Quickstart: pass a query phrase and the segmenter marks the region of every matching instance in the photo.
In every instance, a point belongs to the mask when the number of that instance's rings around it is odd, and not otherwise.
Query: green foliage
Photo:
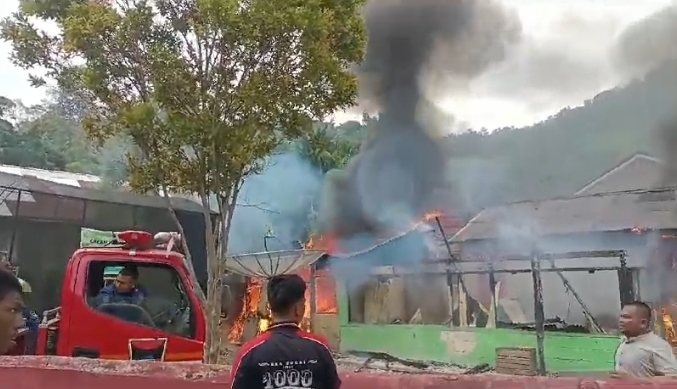
[[[117,138],[107,142],[105,146],[98,149],[93,148],[85,137],[76,117],[70,118],[65,114],[60,97],[55,95],[55,101],[44,105],[25,107],[19,102],[15,102],[0,96],[0,163],[5,164],[53,170],[63,170],[75,173],[85,173],[98,175],[102,177],[107,186],[116,186],[126,179],[122,174],[126,171],[124,155],[131,147]]]
[[[325,174],[330,170],[344,167],[352,156],[356,155],[359,149],[359,139],[351,139],[352,132],[344,132],[348,128],[352,131],[360,131],[361,127],[360,123],[354,122],[348,122],[337,127],[332,123],[316,123],[313,131],[306,135],[297,145],[297,150],[301,157],[308,161],[316,168]]]
[[[29,167],[49,169],[65,169],[68,162],[67,157],[58,150],[58,146],[45,137],[45,127],[41,123],[26,119],[19,118],[16,126],[12,123],[16,118],[10,118],[10,112],[20,105],[4,97],[0,97],[0,163]]]
[[[43,66],[65,87],[86,93],[100,108],[83,122],[90,136],[100,141],[122,133],[129,134],[146,158],[131,158],[132,185],[142,190],[166,184],[176,191],[220,193],[229,199],[243,177],[259,168],[259,161],[274,150],[285,138],[296,138],[309,131],[311,122],[352,104],[357,91],[356,81],[347,66],[361,60],[365,42],[364,27],[359,12],[362,0],[248,1],[223,0],[141,1],[128,2],[117,7],[105,1],[24,0],[20,12],[3,21],[3,37],[13,43],[13,61],[23,67]],[[30,17],[54,20],[61,29],[61,35],[48,36],[31,24]],[[171,178],[160,173],[172,171]],[[73,61],[74,56],[86,61]]]
[[[674,108],[677,104],[677,73],[675,63],[669,63],[644,77],[623,87],[604,92],[576,108],[566,108],[544,121],[524,128],[503,128],[490,132],[484,129],[450,135],[445,141],[449,162],[449,177],[439,178],[448,181],[450,191],[447,199],[453,206],[470,214],[488,206],[529,199],[544,199],[559,196],[570,196],[587,183],[636,153],[641,152],[664,157],[667,150],[663,150],[664,139],[658,130],[665,121],[674,115]],[[302,154],[317,167],[325,171],[341,165],[345,158],[336,146],[339,141],[348,141],[359,145],[377,119],[365,117],[362,124],[348,121],[337,128],[330,126],[322,127],[300,147]]]
[[[672,116],[677,105],[677,73],[675,63],[669,63],[646,76],[643,80],[637,80],[624,87],[604,92],[577,108],[566,108],[543,122],[519,129],[505,128],[488,133],[472,132],[455,135],[449,138],[447,143],[451,161],[453,186],[466,192],[464,197],[480,196],[483,200],[473,199],[471,208],[480,208],[490,205],[527,199],[541,199],[559,196],[570,196],[587,183],[615,166],[623,160],[639,152],[662,156],[665,151],[661,149],[662,141],[657,130],[663,122]],[[470,177],[486,181],[486,185],[474,188],[475,194],[471,194]]]
[[[348,67],[361,61],[366,41],[364,24],[360,13],[364,0],[140,0],[111,2],[103,0],[22,0],[20,11],[3,21],[2,37],[13,44],[12,61],[23,68],[43,67],[64,89],[75,91],[93,103],[82,124],[90,137],[101,144],[112,138],[129,135],[141,155],[129,155],[128,168],[131,186],[142,191],[161,188],[176,192],[199,193],[204,205],[209,263],[208,300],[210,308],[209,342],[218,338],[214,321],[218,321],[219,292],[220,262],[216,257],[207,201],[210,194],[217,194],[222,213],[221,250],[225,253],[232,214],[240,186],[246,176],[260,170],[262,161],[287,139],[296,139],[311,131],[312,124],[337,110],[352,106],[357,93],[357,81]],[[38,30],[32,22],[33,18],[55,22],[61,32],[53,37]],[[214,362],[216,351],[211,347],[208,360]]]

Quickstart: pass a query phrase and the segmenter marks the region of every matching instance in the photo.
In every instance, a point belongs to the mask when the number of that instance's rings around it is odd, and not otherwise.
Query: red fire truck
[[[67,265],[59,307],[44,312],[37,336],[37,344],[34,348],[36,354],[123,360],[134,359],[145,359],[171,361],[202,361],[206,333],[205,312],[197,293],[199,286],[189,271],[181,254],[172,250],[173,240],[162,242],[162,247],[158,247],[156,237],[145,231],[125,231],[116,234],[116,242],[106,247],[82,248],[74,252]],[[148,293],[141,304],[114,303],[106,304],[96,303],[99,292],[105,286],[107,275],[113,270],[130,266],[138,270],[138,282]],[[31,340],[28,335],[18,338],[16,349],[11,354],[23,354]]]

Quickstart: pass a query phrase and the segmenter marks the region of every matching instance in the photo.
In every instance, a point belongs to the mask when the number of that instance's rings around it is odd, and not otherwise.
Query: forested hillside
[[[501,202],[569,195],[589,181],[636,152],[658,154],[660,142],[655,131],[677,107],[677,74],[675,64],[655,70],[642,80],[637,80],[626,86],[605,92],[588,101],[581,107],[563,110],[545,121],[525,128],[504,128],[493,131],[471,131],[450,136],[446,145],[449,152],[449,180],[454,194],[452,202],[455,206],[474,209]],[[124,154],[129,146],[124,141],[115,141],[96,149],[86,141],[78,123],[80,108],[77,103],[58,93],[51,96],[51,101],[41,106],[25,107],[18,102],[0,99],[0,114],[5,119],[0,122],[0,163],[103,175],[107,183],[115,184],[124,178]],[[321,172],[346,163],[348,154],[356,152],[358,144],[376,119],[365,117],[362,123],[352,121],[336,126],[319,124],[317,134],[293,148]]]
[[[114,185],[125,178],[125,153],[130,144],[121,140],[112,140],[101,147],[93,147],[86,139],[79,123],[82,114],[70,99],[54,94],[45,104],[27,107],[17,101],[13,101],[0,96],[0,164],[4,164],[45,169],[94,174],[104,177],[106,184]]]
[[[452,175],[467,205],[480,207],[491,203],[569,195],[593,179],[634,153],[641,152],[658,155],[665,150],[660,150],[661,140],[657,133],[660,126],[670,119],[677,106],[677,68],[673,62],[649,74],[642,80],[636,80],[625,87],[607,91],[586,102],[584,106],[572,109],[565,109],[549,119],[535,125],[518,129],[506,128],[490,132],[470,132],[450,137],[448,144]]]

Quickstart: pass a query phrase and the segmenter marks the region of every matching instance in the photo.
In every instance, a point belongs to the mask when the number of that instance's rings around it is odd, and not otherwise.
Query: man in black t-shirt
[[[305,314],[305,297],[306,283],[299,275],[282,275],[270,278],[267,288],[267,295],[272,317],[272,324],[265,332],[244,344],[235,357],[231,373],[231,389],[339,389],[341,384],[331,352],[325,340],[318,335],[307,333],[298,326]]]

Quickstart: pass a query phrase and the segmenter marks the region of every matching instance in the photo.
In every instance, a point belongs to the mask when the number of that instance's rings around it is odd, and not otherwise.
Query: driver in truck
[[[18,331],[25,326],[22,314],[24,306],[22,299],[22,286],[18,279],[12,273],[1,271],[0,274],[0,355],[7,353],[11,348],[15,346],[15,340],[18,335]]]
[[[125,266],[117,276],[113,284],[105,286],[99,293],[96,298],[96,305],[115,303],[124,303],[128,304],[141,305],[148,295],[148,291],[138,284],[139,273],[137,268],[132,266]]]

